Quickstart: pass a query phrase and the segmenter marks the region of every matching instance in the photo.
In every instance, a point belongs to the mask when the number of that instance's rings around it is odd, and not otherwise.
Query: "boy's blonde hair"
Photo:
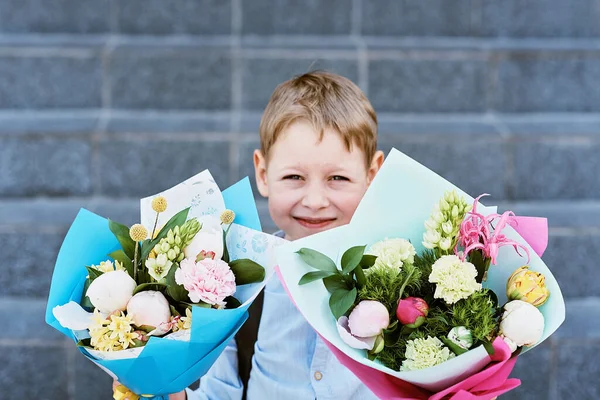
[[[279,85],[274,91],[264,112],[259,128],[262,154],[268,160],[270,150],[283,130],[295,121],[304,120],[312,124],[313,128],[320,133],[321,141],[326,129],[332,129],[340,135],[349,151],[355,144],[364,152],[367,169],[369,167],[376,151],[377,141],[377,116],[371,104],[359,87],[350,80],[339,75],[322,71],[313,71],[293,78]]]

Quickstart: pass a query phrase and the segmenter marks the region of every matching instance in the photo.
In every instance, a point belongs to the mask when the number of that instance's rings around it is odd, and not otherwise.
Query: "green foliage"
[[[484,289],[474,293],[468,298],[460,301],[450,307],[450,323],[454,326],[464,326],[471,331],[474,342],[479,342],[488,341],[489,337],[494,334],[497,324],[495,303],[488,289]]]
[[[341,262],[342,268],[343,266],[342,273],[347,274],[354,270],[360,263],[363,257],[366,246],[355,246],[345,251],[342,257]]]
[[[169,231],[173,229],[177,226],[182,226],[186,221],[190,208],[186,208],[176,214],[164,225],[155,238],[146,243],[142,247],[142,255],[141,257],[142,265],[147,258],[151,251],[162,239],[166,237]]]
[[[355,287],[350,290],[341,288],[333,292],[329,300],[330,309],[336,320],[347,313],[353,306],[355,302],[357,295],[357,291]]]
[[[255,262],[249,259],[240,259],[229,262],[229,265],[231,269],[235,276],[236,281],[236,285],[241,285],[259,282],[263,281],[265,277],[265,271],[263,267]]]
[[[111,220],[109,220],[109,228],[115,236],[121,245],[124,252],[130,259],[134,259],[134,254],[135,242],[131,238],[129,234],[129,227]]]
[[[483,289],[452,305],[446,305],[443,301],[435,300],[430,303],[429,314],[424,324],[415,330],[399,329],[385,333],[385,348],[377,357],[383,364],[396,370],[400,368],[402,362],[405,358],[406,345],[407,341],[417,338],[424,338],[428,336],[437,337],[443,340],[452,328],[458,326],[464,326],[471,331],[473,338],[473,347],[489,344],[489,339],[494,336],[497,325],[496,313],[497,307],[494,301],[495,294],[487,289]]]
[[[366,283],[359,291],[358,301],[367,300],[374,300],[379,302],[386,306],[391,315],[395,315],[396,310],[399,298],[399,291],[407,277],[410,275],[404,293],[404,297],[411,295],[418,295],[418,291],[421,285],[421,273],[416,266],[408,264],[403,267],[402,271],[396,274],[385,268],[371,268],[366,275]]]
[[[317,251],[310,249],[306,248],[302,248],[296,252],[302,259],[308,265],[321,271],[330,272],[336,273],[339,272],[333,260],[321,253]]]

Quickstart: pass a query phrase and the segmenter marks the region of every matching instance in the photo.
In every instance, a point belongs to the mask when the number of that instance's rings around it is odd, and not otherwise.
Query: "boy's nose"
[[[329,201],[325,191],[321,186],[317,185],[310,185],[307,189],[303,197],[302,201],[302,205],[308,208],[313,209],[318,209],[325,208],[329,206]]]

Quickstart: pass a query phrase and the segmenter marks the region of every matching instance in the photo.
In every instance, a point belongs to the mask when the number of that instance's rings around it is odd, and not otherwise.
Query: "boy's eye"
[[[288,175],[283,177],[284,180],[300,180],[302,179],[301,176],[297,175]]]
[[[348,181],[350,180],[346,177],[338,175],[336,175],[331,177],[331,180],[336,181]]]

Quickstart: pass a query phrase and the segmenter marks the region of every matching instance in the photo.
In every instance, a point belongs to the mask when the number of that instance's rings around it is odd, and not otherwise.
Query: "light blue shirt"
[[[277,276],[273,276],[266,285],[263,308],[248,387],[247,400],[277,399],[294,400],[317,399],[321,400],[336,399],[369,400],[378,398],[347,369],[339,363],[335,357],[301,315],[289,298]],[[206,375],[201,379],[200,388],[194,392],[187,390],[188,399],[209,400],[242,399],[243,386],[238,374],[237,348],[234,339]]]

